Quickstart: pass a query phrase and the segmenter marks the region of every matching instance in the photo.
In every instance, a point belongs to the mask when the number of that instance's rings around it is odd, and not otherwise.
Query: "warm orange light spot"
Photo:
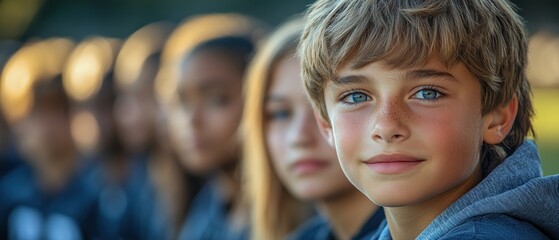
[[[71,120],[71,133],[72,137],[78,148],[81,152],[91,152],[95,150],[98,144],[100,137],[100,129],[97,121],[91,112],[83,110],[74,115]]]

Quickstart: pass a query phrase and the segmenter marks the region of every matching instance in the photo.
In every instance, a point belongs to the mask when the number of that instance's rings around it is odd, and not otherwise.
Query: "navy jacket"
[[[320,215],[316,215],[305,223],[298,229],[292,234],[287,239],[294,240],[332,240],[336,239],[332,229],[325,218]],[[385,218],[383,208],[378,208],[367,220],[362,226],[360,230],[351,239],[353,240],[368,239],[376,233],[381,223]]]
[[[179,239],[184,240],[235,240],[248,239],[248,229],[237,229],[233,228],[229,221],[228,214],[227,203],[223,201],[223,198],[215,181],[210,180],[206,185],[201,188],[194,198],[189,208],[188,215],[179,235]]]
[[[97,199],[99,191],[99,182],[95,170],[85,166],[63,190],[55,194],[48,194],[40,189],[32,169],[28,165],[23,164],[5,175],[0,182],[0,239],[87,239],[96,235],[96,219]]]

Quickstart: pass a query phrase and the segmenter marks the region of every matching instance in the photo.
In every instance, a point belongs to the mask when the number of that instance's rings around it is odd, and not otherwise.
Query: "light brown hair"
[[[397,0],[318,0],[307,11],[305,27],[299,47],[305,88],[314,106],[325,120],[329,120],[324,100],[324,87],[330,81],[335,81],[336,70],[343,65],[357,69],[375,61],[383,61],[388,65],[395,68],[405,68],[424,65],[430,57],[435,57],[448,67],[460,62],[464,64],[480,81],[482,93],[482,116],[510,102],[514,96],[518,97],[518,113],[511,131],[499,145],[483,145],[484,153],[497,160],[487,164],[493,166],[521,145],[528,133],[533,133],[531,122],[533,111],[530,87],[525,74],[527,58],[527,46],[523,23],[511,4],[505,0],[464,1],[460,0]]]
[[[296,19],[287,23],[274,32],[258,51],[249,67],[246,80],[244,114],[242,124],[242,134],[244,147],[243,170],[243,186],[252,211],[251,234],[251,239],[283,239],[303,221],[305,206],[297,200],[287,190],[281,182],[274,169],[266,146],[264,110],[266,96],[271,80],[272,74],[279,61],[286,57],[295,56],[297,42],[302,30],[302,20]]]

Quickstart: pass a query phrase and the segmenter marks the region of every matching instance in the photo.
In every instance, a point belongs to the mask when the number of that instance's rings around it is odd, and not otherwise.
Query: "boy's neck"
[[[435,197],[414,205],[412,205],[401,207],[385,207],[385,213],[392,239],[399,240],[416,239],[419,235],[431,222],[454,202],[477,185],[481,181],[482,177],[481,170],[479,169],[462,183],[454,188]]]
[[[339,195],[317,203],[319,212],[326,217],[337,239],[350,239],[359,232],[367,219],[379,208],[371,202],[368,198],[356,189],[352,189]]]

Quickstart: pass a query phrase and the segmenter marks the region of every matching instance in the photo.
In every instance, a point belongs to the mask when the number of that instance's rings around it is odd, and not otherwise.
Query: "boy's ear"
[[[484,131],[483,137],[485,142],[489,144],[498,144],[502,142],[511,130],[517,115],[518,107],[518,100],[516,94],[510,102],[503,106],[497,108],[492,111],[485,116]]]
[[[329,144],[333,147],[335,147],[334,142],[334,138],[332,128],[330,121],[326,120],[318,111],[314,111],[315,120],[317,121],[317,126],[318,124],[319,131],[321,134]]]

